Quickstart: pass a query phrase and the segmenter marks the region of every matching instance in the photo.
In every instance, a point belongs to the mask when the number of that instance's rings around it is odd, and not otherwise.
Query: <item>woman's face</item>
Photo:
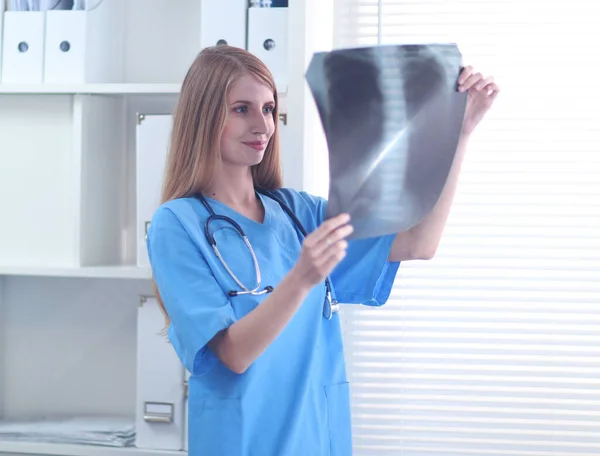
[[[252,75],[245,75],[239,79],[231,86],[227,99],[227,116],[225,128],[221,138],[220,146],[222,160],[224,164],[249,167],[260,163],[263,158],[267,145],[273,134],[275,129],[273,114],[275,107],[275,102],[270,88]]]

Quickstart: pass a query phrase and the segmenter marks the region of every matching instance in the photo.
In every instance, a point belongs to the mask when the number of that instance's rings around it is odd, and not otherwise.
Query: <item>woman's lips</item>
[[[264,150],[266,146],[267,143],[266,142],[258,141],[253,141],[249,142],[244,142],[242,143],[258,151]]]

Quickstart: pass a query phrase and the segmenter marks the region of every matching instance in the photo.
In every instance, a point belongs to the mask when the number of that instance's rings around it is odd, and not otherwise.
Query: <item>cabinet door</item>
[[[136,131],[136,193],[137,215],[136,219],[137,253],[137,266],[142,267],[149,267],[149,262],[146,244],[146,235],[152,216],[160,204],[161,192],[162,185],[168,151],[172,120],[172,115],[140,115]]]
[[[136,444],[138,448],[179,451],[183,449],[186,421],[185,369],[165,335],[159,333],[164,324],[164,318],[154,297],[143,297],[138,310],[137,363],[136,435]]]

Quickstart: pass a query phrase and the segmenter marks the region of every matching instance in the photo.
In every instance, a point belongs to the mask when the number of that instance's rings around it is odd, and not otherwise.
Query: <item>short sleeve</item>
[[[331,278],[336,295],[336,299],[341,303],[370,305],[371,306],[380,306],[386,303],[392,290],[400,262],[390,262],[388,258],[395,235],[353,240],[349,241],[349,245],[346,256],[331,274]]]
[[[147,245],[153,275],[159,292],[171,321],[168,331],[169,337],[179,357],[188,371],[195,375],[201,375],[211,369],[219,361],[206,344],[220,331],[228,327],[235,322],[234,312],[227,296],[220,287],[203,255],[175,214],[169,208],[161,207],[155,214],[149,229]]]
[[[388,260],[395,234],[384,236],[350,240],[346,256],[334,270],[331,275],[331,279],[337,300],[341,303],[380,306],[385,304],[391,292],[401,262],[392,262]],[[300,192],[302,196],[310,206],[317,226],[324,222],[327,202],[324,198],[312,196],[304,192]]]

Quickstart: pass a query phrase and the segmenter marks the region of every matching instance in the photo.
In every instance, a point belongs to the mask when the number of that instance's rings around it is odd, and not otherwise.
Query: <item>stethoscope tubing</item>
[[[267,286],[260,291],[262,279],[256,255],[241,225],[230,217],[223,215],[216,214],[206,199],[202,194],[197,194],[198,198],[209,213],[209,216],[205,223],[204,231],[207,241],[211,246],[217,257],[228,273],[239,287],[243,290],[241,291],[230,290],[228,293],[230,297],[242,295],[262,295],[273,291],[273,286]],[[256,286],[252,289],[247,288],[234,273],[224,260],[218,249],[214,234],[220,229],[226,228],[222,226],[213,232],[210,231],[210,224],[217,220],[221,220],[229,224],[242,238],[252,257],[256,273]],[[276,201],[291,219],[304,238],[308,235],[302,224],[290,208],[280,198],[273,194],[264,190],[256,189],[256,191]],[[332,299],[332,291],[329,276],[325,278],[326,295],[323,314],[326,319],[330,320],[335,312],[339,311],[339,305],[336,299]]]

